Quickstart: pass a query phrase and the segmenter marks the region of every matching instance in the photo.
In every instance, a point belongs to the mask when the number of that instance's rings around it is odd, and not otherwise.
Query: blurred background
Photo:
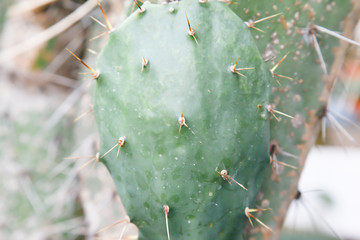
[[[95,233],[100,229],[125,219],[126,215],[109,174],[102,163],[83,166],[98,153],[98,137],[91,104],[92,80],[88,75],[78,74],[86,69],[64,49],[69,48],[89,65],[95,67],[96,56],[107,40],[107,34],[92,41],[88,40],[107,31],[89,16],[105,22],[95,0],[0,0],[0,179],[0,239],[120,239],[136,239],[136,229],[133,225],[123,222],[105,231]],[[326,136],[319,136],[318,144],[311,152],[300,182],[301,197],[292,203],[285,225],[283,239],[335,239],[337,234],[346,239],[360,239],[359,221],[360,211],[358,207],[360,175],[360,127],[360,50],[355,48],[348,56],[338,82],[338,88],[329,106],[333,116],[326,121]],[[113,26],[122,22],[133,6],[131,1],[108,0],[101,2]],[[354,39],[360,42],[360,24],[358,24]],[[88,156],[80,159],[65,159],[65,157]]]

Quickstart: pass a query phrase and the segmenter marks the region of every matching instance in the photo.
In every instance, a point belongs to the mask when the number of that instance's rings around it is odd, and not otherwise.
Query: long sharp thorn
[[[92,166],[90,171],[93,171],[94,167],[95,168],[97,161],[94,161],[93,165]]]
[[[268,209],[249,209],[249,212],[259,212],[273,210],[270,208],[266,208]]]
[[[78,74],[85,75],[93,75],[93,73],[92,73],[78,72],[80,73]]]
[[[250,67],[246,68],[239,68],[235,69],[238,71],[243,70],[250,70],[255,69],[253,67]]]
[[[228,176],[231,180],[241,187],[245,190],[249,190],[243,186],[243,185],[238,182],[233,178],[230,176]]]
[[[342,139],[343,135],[342,137],[340,130],[336,127],[334,125],[334,130],[336,131],[334,131],[337,137],[337,139]],[[346,147],[343,141],[340,141],[340,144],[342,148],[345,152],[347,152]],[[329,121],[333,126],[334,124],[334,123],[330,121],[330,118]]]
[[[254,227],[253,222],[252,224],[251,216],[250,218],[251,214],[249,212],[250,209],[247,207],[246,206],[244,213],[245,211],[245,215],[248,219],[252,227]]]
[[[99,158],[103,158],[105,156],[115,148],[118,146],[119,146],[119,149],[117,155],[118,156],[120,149],[125,143],[125,137],[120,137],[118,140],[117,144],[115,145]]]
[[[193,37],[197,45],[198,46],[199,46],[198,42],[195,36],[193,34]]]
[[[168,214],[170,209],[168,205],[164,205],[163,208],[164,213],[165,215],[166,227],[168,240],[170,240],[170,235],[168,221]]]
[[[119,152],[120,152],[121,147],[120,144],[117,152],[117,158],[119,156]]]
[[[226,181],[231,185],[232,185],[227,176]]]
[[[280,87],[281,86],[282,86],[280,82],[277,78],[274,77],[274,78]],[[275,74],[274,73],[274,75],[275,75]]]
[[[360,43],[356,41],[350,39],[340,34],[325,28],[317,25],[315,25],[315,28],[319,31],[330,35],[337,38],[345,41],[351,44],[353,44],[360,47]]]
[[[272,109],[272,111],[279,114],[289,118],[294,119],[294,117],[284,113],[276,110],[274,109]]]
[[[90,41],[93,41],[107,34],[107,32],[103,32],[105,33],[102,33],[90,39]]]
[[[273,230],[269,227],[266,225],[261,221],[253,215],[250,213],[248,214],[257,221],[257,222],[270,231],[273,232]]]
[[[320,60],[321,67],[325,75],[329,75],[328,74],[325,62],[319,45],[316,37],[315,34],[311,34],[312,41],[311,42],[313,43],[313,47],[314,47],[317,54]]]
[[[251,217],[261,224],[264,227],[270,231],[273,232],[271,228],[270,228],[266,225],[260,221],[260,220],[250,213],[251,212],[256,212],[270,210],[272,209],[249,209],[247,206],[245,209],[245,214],[248,218],[252,226],[253,226],[253,225],[250,218]]]
[[[287,56],[288,56],[289,52],[288,53],[287,52],[279,62],[278,60],[278,62],[271,70],[272,73],[276,70],[279,65],[284,61]]]
[[[253,224],[250,216],[251,216],[253,215],[249,213],[248,216],[247,216],[250,223],[253,228],[255,226]]]
[[[93,170],[96,164],[99,160],[99,152],[95,155],[95,159],[94,163],[91,168],[91,172]]]
[[[79,61],[87,68],[92,72],[93,72],[93,73],[95,76],[99,74],[94,70],[94,69],[89,66],[82,60],[76,55],[71,51],[70,50],[66,48],[66,50],[70,53]]]
[[[290,77],[278,74],[274,73],[275,76],[287,79],[293,81],[294,79]]]
[[[107,26],[94,17],[92,16],[90,16],[92,20],[93,20],[100,25],[106,29],[108,29]]]
[[[87,51],[95,55],[99,54],[98,53],[92,49],[88,48],[87,47]]]
[[[72,157],[67,157],[63,159],[75,159],[73,160],[88,158],[92,158],[84,164],[77,168],[77,171],[79,171],[83,168],[90,164],[91,162],[95,161],[95,163],[98,161],[96,161],[98,158],[98,153],[94,156],[88,156]]]
[[[109,153],[115,148],[119,145],[117,144],[114,146],[101,156],[100,158],[103,158],[104,157]]]
[[[194,31],[199,27],[200,23],[192,30]]]
[[[83,168],[84,168],[94,161],[95,161],[96,164],[96,159],[94,156],[94,158],[85,163],[79,167],[78,166],[77,171],[79,171]]]
[[[143,12],[143,10],[139,4],[138,5],[137,0],[134,0],[135,3],[139,9],[139,11]]]
[[[333,111],[330,111],[328,108],[328,112],[329,112],[339,118],[351,125],[358,129],[360,129],[360,126],[355,123],[349,119],[340,114]]]
[[[223,177],[230,185],[232,185],[230,181],[229,180],[228,176],[225,176],[225,178]]]
[[[103,8],[102,7],[101,2],[100,4],[99,0],[97,0],[98,5],[102,13],[107,24],[106,30],[107,28],[111,33],[112,29],[113,29],[111,24],[107,17],[107,16]]]
[[[263,33],[265,33],[265,31],[261,30],[261,29],[254,26],[249,26],[252,28]]]
[[[258,23],[269,19],[273,18],[282,14],[283,13],[279,13],[272,15],[255,21],[254,22],[254,23]]]
[[[275,14],[261,19],[254,21],[250,21],[245,24],[250,28],[252,28],[263,33],[264,33],[266,32],[254,26],[257,23],[270,19],[282,14],[283,13],[277,13],[279,14]]]
[[[279,122],[280,122],[280,121],[273,112],[270,112],[273,117]]]
[[[275,161],[279,164],[287,167],[292,168],[297,170],[298,168],[292,165],[288,164],[287,163],[275,160],[273,161]]]
[[[239,57],[233,66],[234,66],[234,69],[237,70],[236,67],[239,61],[240,57],[239,55]]]
[[[247,78],[247,77],[239,72],[237,71],[246,70],[255,69],[251,67],[241,68],[236,68],[237,65],[239,61],[240,57],[239,57],[233,66],[230,67],[230,71],[234,73],[244,77]]]
[[[228,174],[226,170],[224,169],[220,172],[217,171],[218,175],[219,173],[220,175],[223,179],[224,180],[226,180],[231,186],[231,181],[230,183],[229,179],[231,180],[241,187],[245,190],[247,190],[243,185],[238,182],[233,178],[229,175]]]
[[[93,110],[91,107],[90,109],[76,118],[75,118],[73,122],[74,122],[74,123],[78,121],[88,114],[92,112]]]
[[[299,159],[299,157],[293,154],[283,151],[281,151],[281,155],[282,155],[293,158],[294,159]]]
[[[355,143],[356,143],[356,141],[345,129],[333,116],[330,115],[332,114],[328,114],[327,116],[331,123],[333,123],[335,127],[336,128],[344,135],[350,140]]]
[[[195,29],[192,29],[190,24],[186,11],[185,13],[186,17],[188,26],[189,27],[189,31],[188,34],[192,36],[194,39],[197,45],[198,47],[199,45],[199,44],[195,36],[195,31],[198,27],[200,24],[197,25]]]
[[[186,17],[189,29],[189,31],[192,31],[188,17],[186,11],[185,13]]]
[[[239,72],[236,71],[235,73],[244,77],[247,78],[247,77]]]

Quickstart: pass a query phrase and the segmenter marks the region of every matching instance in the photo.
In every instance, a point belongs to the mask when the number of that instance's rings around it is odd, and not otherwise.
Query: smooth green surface
[[[169,222],[171,239],[240,239],[246,220],[244,210],[246,206],[253,207],[256,196],[262,184],[264,171],[268,166],[268,144],[269,140],[268,117],[266,111],[257,109],[258,104],[265,105],[269,100],[271,74],[265,67],[248,29],[240,19],[223,3],[208,3],[204,5],[184,1],[178,4],[162,5],[145,4],[146,13],[134,13],[110,36],[110,40],[98,59],[98,69],[100,73],[95,93],[95,113],[101,140],[101,155],[115,145],[119,137],[126,136],[126,142],[117,159],[115,149],[103,159],[113,177],[119,193],[132,222],[138,226],[144,239],[166,239],[165,219],[162,207],[166,204],[170,205]],[[235,184],[230,185],[215,172],[226,168],[229,174],[250,190],[246,191]],[[241,71],[247,78],[232,73],[228,68],[241,56],[237,67],[253,67],[256,69]],[[188,28],[185,15],[185,10],[193,28],[200,24],[196,31],[197,45],[192,37],[187,34]],[[189,128],[183,126],[180,134],[178,119],[183,111]],[[143,56],[150,61],[141,73],[141,60]],[[175,7],[175,12],[170,14],[169,7]]]

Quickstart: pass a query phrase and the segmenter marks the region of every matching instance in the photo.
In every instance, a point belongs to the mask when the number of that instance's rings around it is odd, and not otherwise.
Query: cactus
[[[258,110],[257,104],[268,104],[271,76],[269,71],[265,68],[260,55],[245,24],[221,2],[203,6],[198,4],[194,5],[189,1],[173,5],[145,5],[143,13],[137,12],[125,21],[123,25],[111,34],[109,42],[98,59],[99,77],[97,81],[94,106],[101,140],[101,152],[105,153],[116,144],[116,139],[125,136],[125,141],[117,158],[116,150],[103,155],[103,160],[112,174],[125,207],[133,223],[137,225],[146,239],[166,236],[163,205],[169,205],[169,227],[173,238],[208,239],[215,235],[219,239],[227,239],[231,236],[241,235],[238,229],[245,226],[244,210],[248,206],[252,207],[262,182],[265,167],[268,163],[268,117],[265,109]],[[232,176],[247,187],[249,192],[235,185],[231,186],[217,173],[225,169]],[[187,17],[195,35],[188,35]],[[216,42],[207,36],[216,36]],[[251,68],[243,71],[237,68]],[[211,25],[214,20],[218,26]]]
[[[110,171],[131,221],[138,226],[143,239],[203,239],[239,239],[260,234],[268,238],[275,228],[275,238],[279,237],[286,211],[297,190],[296,186],[308,152],[319,130],[319,124],[326,115],[327,104],[339,63],[345,52],[345,44],[334,54],[330,51],[338,45],[338,40],[325,35],[319,41],[315,32],[325,30],[320,26],[323,21],[328,29],[339,30],[339,19],[344,19],[352,7],[349,1],[317,1],[292,2],[292,6],[283,1],[275,4],[268,2],[239,0],[237,4],[229,4],[233,11],[224,3],[188,0],[183,2],[160,5],[145,4],[137,9],[118,29],[109,28],[109,41],[98,58],[97,71],[89,67],[96,82],[94,97],[94,111],[100,134],[100,159]],[[253,213],[270,208],[274,211],[262,214],[263,224]],[[249,221],[253,225],[251,217],[260,223],[255,229],[245,228]],[[299,159],[293,164],[288,164],[285,155]],[[348,29],[352,29],[353,20],[347,22]]]
[[[308,151],[314,143],[319,131],[321,123],[326,116],[329,98],[337,75],[342,63],[347,44],[339,46],[339,40],[318,30],[324,27],[332,31],[341,31],[346,22],[349,29],[353,29],[358,15],[354,14],[359,4],[354,7],[350,1],[305,1],[289,4],[289,1],[278,2],[274,3],[270,1],[258,1],[252,4],[247,1],[238,0],[236,4],[232,4],[231,8],[243,19],[250,22],[279,12],[283,13],[279,18],[260,23],[255,25],[266,32],[262,33],[252,28],[252,33],[258,47],[264,58],[273,55],[277,61],[268,61],[269,69],[283,56],[288,53],[287,59],[281,63],[279,69],[282,75],[289,76],[295,80],[290,80],[279,78],[281,85],[274,86],[271,96],[271,103],[276,103],[277,109],[292,114],[296,118],[290,121],[284,118],[281,122],[271,119],[270,127],[271,145],[277,149],[273,154],[280,161],[294,164],[298,170],[281,166],[280,175],[274,171],[268,170],[265,176],[261,194],[263,198],[259,200],[259,204],[264,200],[270,203],[273,210],[273,216],[264,216],[264,221],[275,230],[275,238],[279,237],[285,218],[287,210],[291,202],[295,198],[297,191],[297,186],[301,171],[304,166]],[[345,19],[353,7],[354,11],[345,22],[338,21]],[[317,44],[321,52],[316,51]],[[246,4],[247,9],[240,8]],[[271,178],[275,181],[266,181]],[[295,155],[289,157],[288,153]],[[295,161],[290,159],[296,157]]]

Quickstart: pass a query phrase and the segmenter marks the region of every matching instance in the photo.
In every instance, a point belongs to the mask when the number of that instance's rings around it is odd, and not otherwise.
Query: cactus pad
[[[266,108],[257,109],[259,104],[265,106],[269,101],[271,74],[266,68],[247,26],[223,3],[214,2],[201,4],[193,1],[184,1],[176,4],[164,5],[143,4],[144,12],[135,11],[119,28],[112,32],[108,43],[98,58],[99,75],[95,91],[95,113],[100,134],[102,159],[113,177],[119,193],[131,221],[137,225],[144,239],[166,239],[165,216],[162,205],[169,205],[168,219],[171,238],[177,239],[240,239],[247,220],[244,211],[246,207],[252,208],[262,184],[265,169],[269,167],[269,122]],[[247,187],[248,192],[234,183],[230,184],[217,173],[225,169],[232,178]],[[107,151],[116,146],[120,137],[126,141],[119,150]],[[234,70],[234,68],[254,68],[243,70]],[[194,34],[188,32],[195,29]]]

